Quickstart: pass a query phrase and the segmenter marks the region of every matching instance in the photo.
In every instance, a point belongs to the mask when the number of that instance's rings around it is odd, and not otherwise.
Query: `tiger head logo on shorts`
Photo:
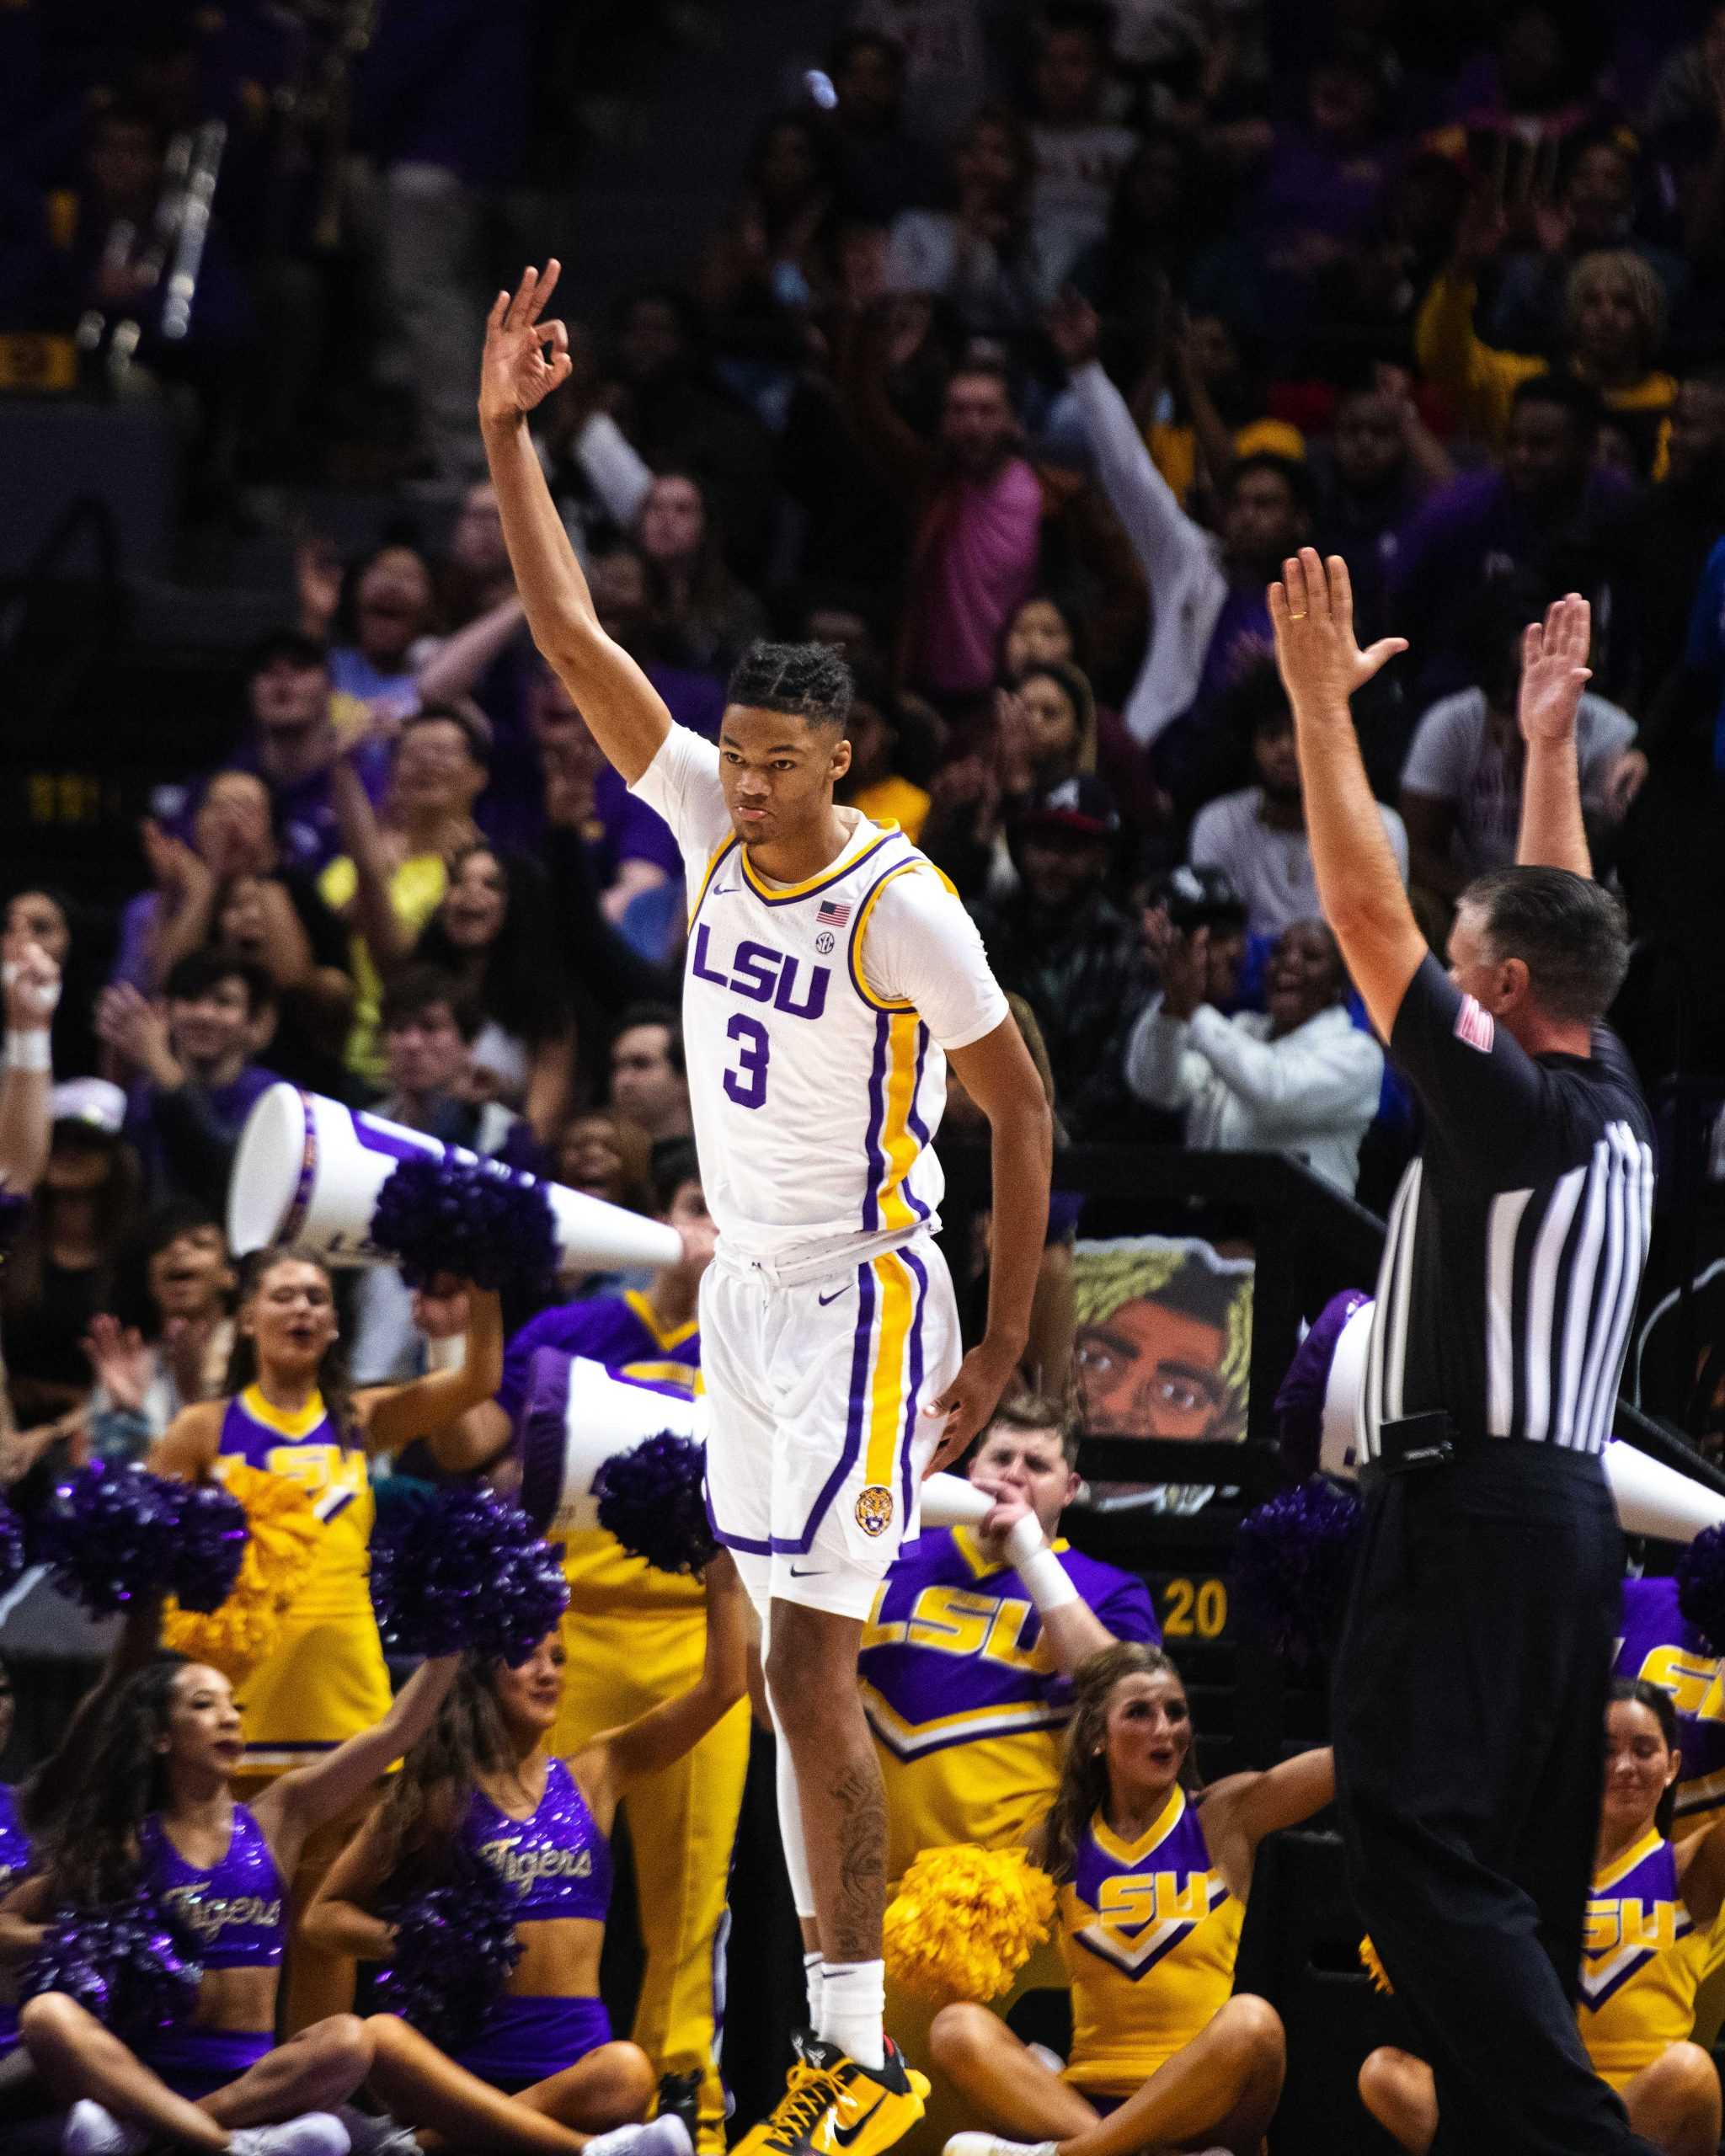
[[[858,1524],[869,1536],[878,1536],[890,1528],[894,1517],[894,1497],[891,1491],[883,1485],[869,1485],[862,1489],[856,1502],[855,1516]]]

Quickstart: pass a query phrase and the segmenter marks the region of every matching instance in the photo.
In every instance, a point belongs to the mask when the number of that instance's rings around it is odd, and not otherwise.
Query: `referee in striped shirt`
[[[1572,595],[1527,631],[1519,715],[1527,760],[1516,867],[1478,878],[1461,898],[1445,974],[1415,925],[1360,758],[1348,698],[1406,644],[1356,645],[1346,566],[1305,549],[1269,593],[1278,659],[1294,710],[1309,837],[1321,902],[1375,1025],[1422,1102],[1425,1136],[1394,1200],[1370,1339],[1361,1447],[1366,1511],[1361,1556],[1335,1675],[1334,1737],[1349,1876],[1362,1915],[1438,2081],[1440,2150],[1572,2156],[1644,2148],[1583,2052],[1573,2013],[1599,1798],[1601,1738],[1624,1551],[1600,1463],[1650,1234],[1653,1176],[1650,1118],[1625,1051],[1599,1022],[1623,980],[1628,946],[1619,907],[1592,879],[1577,773],[1574,717],[1588,670],[1589,608]]]

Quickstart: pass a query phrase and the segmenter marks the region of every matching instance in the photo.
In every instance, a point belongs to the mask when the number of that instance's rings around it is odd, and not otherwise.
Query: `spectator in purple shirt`
[[[125,1131],[138,1154],[152,1203],[187,1197],[218,1209],[223,1204],[240,1132],[254,1103],[278,1076],[253,1060],[273,1034],[276,1012],[275,986],[266,969],[241,953],[201,947],[179,960],[169,974],[162,1003],[149,1002],[129,983],[116,983],[104,991],[99,1006],[97,1029],[132,1075]]]

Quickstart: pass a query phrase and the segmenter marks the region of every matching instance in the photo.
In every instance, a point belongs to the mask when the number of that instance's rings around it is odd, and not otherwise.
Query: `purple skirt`
[[[171,2031],[139,2049],[138,2056],[176,2095],[195,2102],[234,2081],[275,2047],[272,2033],[190,2028]]]
[[[457,2056],[457,2063],[481,2079],[510,2095],[563,2070],[613,2036],[604,2002],[595,1997],[562,1998],[506,1995],[493,2008],[474,2043]]]

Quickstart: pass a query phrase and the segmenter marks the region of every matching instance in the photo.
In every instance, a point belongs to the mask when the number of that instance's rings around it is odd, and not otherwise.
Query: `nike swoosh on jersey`
[[[830,1295],[818,1295],[817,1301],[820,1307],[826,1307],[847,1291],[851,1283],[847,1283]]]
[[[790,1577],[801,1577],[819,1576],[823,1572],[825,1568],[815,1567],[805,1568],[799,1568],[793,1565],[789,1568]]]

